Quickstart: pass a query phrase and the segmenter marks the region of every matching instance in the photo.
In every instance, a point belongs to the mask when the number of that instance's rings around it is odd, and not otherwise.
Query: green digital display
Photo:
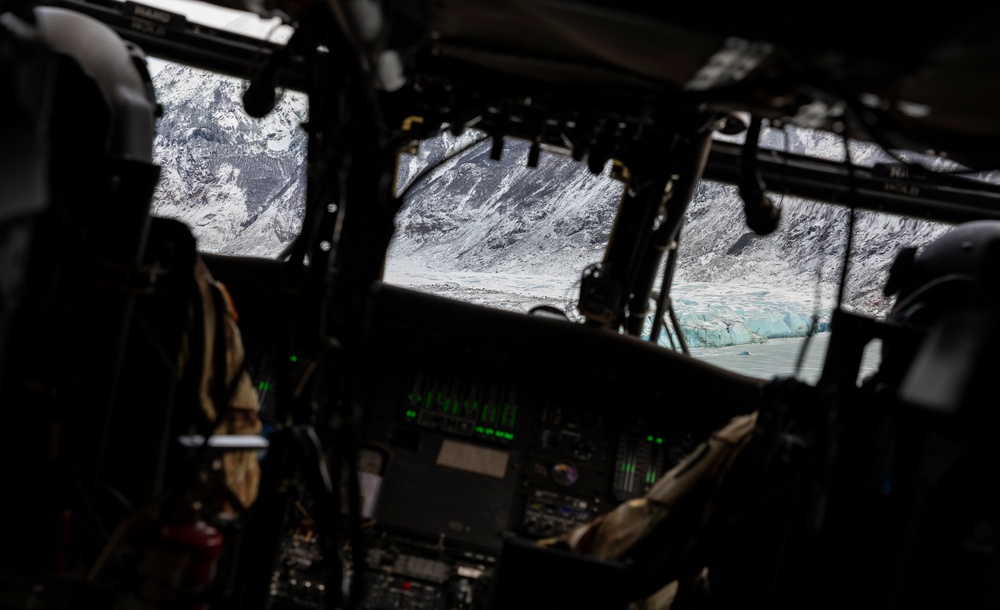
[[[429,374],[421,372],[417,374],[406,396],[406,402],[403,410],[406,420],[420,426],[441,430],[467,436],[488,437],[493,440],[512,441],[519,411],[514,392],[506,391],[498,385],[480,386],[475,380],[453,379],[446,374]]]
[[[482,434],[488,436],[492,436],[508,440],[513,440],[514,436],[512,433],[501,430],[480,426],[476,426],[474,431],[478,434]]]

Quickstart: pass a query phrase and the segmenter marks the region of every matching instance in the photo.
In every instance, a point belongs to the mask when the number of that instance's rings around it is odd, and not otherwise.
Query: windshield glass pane
[[[191,227],[201,252],[275,258],[301,230],[305,198],[305,170],[307,138],[302,126],[307,117],[308,105],[306,95],[286,91],[273,111],[260,120],[248,116],[242,108],[242,94],[246,87],[245,81],[173,63],[158,62],[151,66],[157,98],[163,107],[163,116],[158,120],[153,160],[161,167],[161,177],[154,196],[153,213],[182,221]]]
[[[782,213],[779,230],[761,237],[747,228],[737,187],[703,180],[696,188],[679,238],[678,263],[669,300],[692,355],[743,373],[767,378],[797,373],[814,382],[818,378],[827,343],[830,319],[838,299],[849,231],[854,234],[843,293],[845,309],[883,319],[892,303],[882,292],[889,268],[902,246],[923,246],[945,231],[949,225],[859,210],[852,224],[849,208],[770,193]],[[573,322],[581,319],[575,308],[584,269],[602,260],[624,184],[613,178],[611,163],[599,177],[565,156],[543,153],[536,168],[527,167],[528,143],[508,140],[500,160],[491,159],[491,141],[473,130],[458,138],[448,134],[421,143],[417,153],[402,158],[398,182],[406,196],[386,267],[386,281],[438,295],[524,313],[542,304],[557,307]],[[843,143],[834,135],[788,130],[798,147],[835,161]],[[673,324],[666,319],[657,341],[666,348],[681,349]],[[874,159],[885,154],[870,144],[856,142],[858,159]],[[870,344],[861,372],[873,371],[878,361],[878,344]],[[655,301],[651,301],[644,337],[651,331]],[[817,334],[804,357],[800,357],[809,334]]]
[[[524,312],[537,305],[555,306],[574,319],[582,269],[601,261],[624,183],[612,177],[610,162],[601,175],[590,174],[585,165],[549,151],[541,150],[536,167],[528,167],[529,143],[509,137],[499,161],[491,159],[492,141],[474,129],[457,138],[448,133],[420,143],[417,155],[402,155],[397,181],[406,201],[397,218],[395,236],[389,250],[385,276],[388,282],[493,307]]]

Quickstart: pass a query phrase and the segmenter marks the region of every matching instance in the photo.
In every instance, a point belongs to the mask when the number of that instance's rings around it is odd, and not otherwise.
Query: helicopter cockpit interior
[[[710,608],[956,607],[994,609],[1000,601],[1000,516],[992,375],[998,369],[1000,218],[1000,30],[983,7],[971,4],[883,20],[858,1],[821,9],[749,11],[743,4],[672,6],[620,0],[179,0],[151,3],[109,0],[1,0],[0,5],[0,172],[0,415],[7,431],[0,454],[9,515],[0,546],[0,607],[13,609],[636,610]],[[783,221],[779,195],[805,198],[855,214],[868,211],[955,225],[929,245],[899,248],[885,282],[886,316],[873,316],[838,305],[829,320],[830,340],[818,381],[747,376],[691,357],[674,308],[672,285],[691,199],[703,179],[733,186],[743,204],[731,221],[765,240]],[[454,150],[399,185],[400,160],[444,133],[455,139],[473,133],[488,160],[499,161],[517,141],[530,168],[551,152],[622,185],[600,262],[579,267],[573,310],[505,311],[385,282],[387,255],[412,186],[449,172]],[[244,80],[243,112],[253,120],[270,116],[285,90],[304,96],[302,189],[287,177],[281,194],[298,199],[298,226],[275,257],[204,251],[187,223],[150,212],[157,183],[185,179],[151,157],[154,129],[169,130],[148,69],[152,57]],[[761,147],[762,130],[783,125],[819,130],[844,145],[841,161]],[[288,34],[279,43],[197,22],[183,11],[198,6],[253,14]],[[871,166],[853,162],[849,141],[879,147],[893,162]],[[875,339],[883,345],[878,371],[859,377],[863,351]],[[231,167],[210,179],[254,181]],[[611,541],[599,553],[582,550],[600,535]],[[843,268],[857,265],[849,231]],[[184,137],[211,138],[194,123]]]

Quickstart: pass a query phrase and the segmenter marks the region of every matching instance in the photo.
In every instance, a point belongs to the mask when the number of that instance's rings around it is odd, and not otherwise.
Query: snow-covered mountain
[[[421,143],[417,154],[401,159],[398,190],[407,194],[387,263],[387,280],[463,299],[521,311],[545,301],[572,312],[575,285],[586,266],[601,261],[624,184],[611,177],[608,166],[600,176],[566,157],[544,151],[536,168],[527,167],[528,144],[509,139],[499,162],[490,159],[490,142],[475,143],[479,132],[469,131],[457,137],[447,134]],[[163,172],[154,207],[156,213],[181,219],[192,227],[203,251],[275,257],[299,230],[303,213],[307,101],[289,93],[277,109],[262,120],[250,118],[242,109],[243,82],[173,65],[160,70],[153,81],[164,109],[154,155]],[[762,238],[747,230],[736,187],[702,182],[695,194],[680,237],[680,259],[673,293],[685,325],[719,305],[684,297],[685,293],[706,295],[705,286],[726,286],[722,293],[733,299],[733,289],[775,291],[800,302],[799,320],[833,305],[848,237],[848,209],[775,195],[783,211],[780,229]],[[889,266],[901,246],[927,244],[948,226],[866,212],[858,212],[844,303],[871,315],[883,315],[889,304],[880,292]],[[842,141],[829,133],[792,129],[766,131],[762,145],[829,158],[843,157]],[[876,147],[856,144],[851,157],[860,164],[886,159]],[[447,155],[464,147],[468,149],[448,160]],[[721,320],[721,328],[732,328],[731,320]]]
[[[601,261],[624,185],[609,176],[610,165],[600,177],[590,173],[584,165],[554,154],[543,154],[537,168],[527,168],[528,143],[509,141],[499,162],[490,160],[488,140],[449,161],[410,188],[407,202],[397,219],[397,236],[390,251],[390,271],[394,263],[407,272],[469,272],[540,275],[578,278],[586,265]],[[849,212],[846,208],[774,195],[782,210],[782,223],[775,233],[760,238],[747,228],[736,186],[702,181],[697,188],[682,228],[676,284],[705,283],[779,288],[813,296],[819,291],[827,304],[835,299],[847,241]],[[948,228],[944,225],[870,212],[856,213],[854,243],[844,301],[865,312],[884,313],[888,305],[881,292],[889,265],[902,245],[924,245]],[[831,134],[807,130],[788,130],[787,138],[780,132],[765,133],[764,144],[833,159],[844,154],[840,140]],[[456,139],[449,134],[421,144],[420,153],[401,164],[400,183],[406,185],[422,168],[476,140],[474,131]],[[851,158],[861,164],[888,159],[873,146],[855,145]]]
[[[397,218],[397,232],[389,253],[389,267],[439,272],[460,271],[525,274],[574,278],[590,263],[599,262],[610,231],[623,184],[607,175],[594,176],[585,167],[559,155],[542,153],[537,168],[527,168],[528,143],[509,140],[499,162],[490,159],[490,141],[484,141],[444,164],[421,180],[418,171],[468,144],[482,139],[481,133],[472,131],[457,139],[449,134],[421,143],[418,155],[402,160],[398,182],[404,188],[408,187],[405,204]]]
[[[288,93],[275,111],[262,119],[251,118],[243,111],[241,98],[246,82],[178,65],[167,65],[154,76],[154,87],[165,112],[158,122],[153,161],[161,166],[161,177],[154,199],[153,213],[179,219],[191,226],[202,251],[257,256],[273,256],[299,232],[303,215],[306,136],[300,124],[306,119],[307,105],[304,96]]]

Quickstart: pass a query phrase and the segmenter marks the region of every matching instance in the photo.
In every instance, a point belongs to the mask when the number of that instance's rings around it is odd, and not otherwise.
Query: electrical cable
[[[895,147],[891,146],[884,135],[885,131],[880,126],[880,122],[892,122],[885,114],[861,102],[857,97],[848,95],[840,91],[838,87],[826,84],[814,84],[813,86],[821,92],[842,102],[846,110],[867,135],[870,141],[881,149],[884,153],[897,162],[909,166],[918,166],[929,174],[943,176],[961,176],[969,174],[976,174],[991,171],[983,168],[975,169],[964,167],[946,171],[930,168],[922,163],[907,160]],[[951,161],[944,156],[939,159]],[[920,154],[910,150],[914,154]]]
[[[816,263],[816,291],[814,295],[814,312],[811,318],[810,324],[802,346],[797,356],[795,365],[793,371],[792,377],[796,379],[800,378],[806,355],[816,331],[820,314],[820,305],[822,301],[822,281],[823,279],[821,259],[817,258]],[[786,125],[781,130],[783,141],[783,146],[786,153],[789,153],[789,138]],[[783,167],[787,168],[788,160],[787,156],[784,156]],[[781,201],[783,203],[784,192]]]
[[[677,261],[677,250],[681,232],[679,227],[674,242],[669,251],[664,269],[664,274],[657,300],[657,304],[650,335],[650,341],[657,345],[660,328],[663,323],[664,316],[668,316],[682,352],[686,355],[690,355],[689,349],[674,309],[672,300],[669,295],[669,290],[672,284]],[[672,348],[676,351],[677,347],[674,341],[674,335],[667,333]]]
[[[845,248],[844,259],[841,269],[837,298],[837,309],[841,309],[843,305],[850,263],[853,247],[857,211],[856,204],[856,184],[853,161],[846,132],[842,132],[845,155],[847,182],[847,191],[849,212],[847,240]]]
[[[669,315],[682,350],[685,355],[690,355],[689,348],[680,326],[678,318],[676,316],[672,302],[672,300],[669,300],[667,306],[667,312]]]
[[[405,203],[405,199],[415,185],[420,183],[447,162],[468,151],[491,138],[489,135],[485,135],[472,141],[450,153],[423,169],[415,176],[409,182],[400,194],[396,196],[397,206],[396,212],[400,211]]]
[[[849,211],[847,241],[845,247],[844,259],[841,266],[836,305],[837,310],[842,309],[853,247],[857,211],[855,202],[856,196],[856,185],[853,162],[846,130],[841,133],[845,154],[846,174],[848,179],[847,194]],[[793,374],[797,378],[801,372],[811,339],[814,334],[818,319],[818,314],[814,314],[807,336],[802,348],[799,352]],[[817,291],[816,299],[817,305],[821,299],[821,272],[818,268]]]
[[[678,350],[678,345],[677,341],[672,333],[667,332],[667,338],[670,345],[671,350],[676,351]],[[678,331],[675,329],[675,333]]]
[[[656,300],[656,308],[650,333],[649,341],[658,345],[659,332],[662,324],[666,306],[669,299],[668,291],[672,283],[673,272],[676,262],[677,239],[674,243],[670,248],[664,268],[664,273],[659,293]],[[679,238],[680,229],[678,230],[677,240]]]

